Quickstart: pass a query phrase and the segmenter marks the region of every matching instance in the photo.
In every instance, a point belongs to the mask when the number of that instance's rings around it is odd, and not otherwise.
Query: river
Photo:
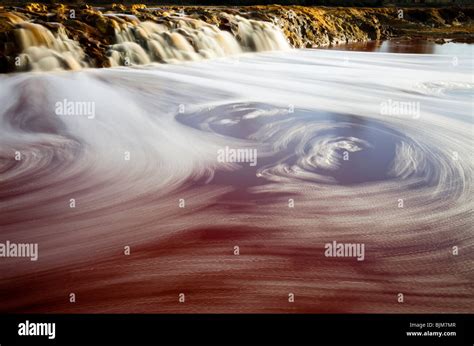
[[[31,72],[0,76],[0,223],[2,239],[20,243],[38,243],[38,262],[22,258],[3,258],[0,265],[3,312],[468,312],[474,308],[473,282],[473,113],[472,46],[454,44],[456,53],[421,54],[317,49],[248,53],[199,61],[61,72]],[[325,245],[333,242],[365,245],[365,259],[325,256]],[[244,154],[221,160],[219,156],[223,149]],[[185,304],[178,301],[180,292],[186,294]],[[76,294],[76,303],[70,303],[70,293]],[[289,293],[295,294],[294,303],[288,300]]]

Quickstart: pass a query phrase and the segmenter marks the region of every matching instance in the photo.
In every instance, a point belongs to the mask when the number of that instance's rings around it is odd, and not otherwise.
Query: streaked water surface
[[[455,65],[450,55],[428,54],[423,55],[323,50],[299,50],[252,54],[189,63],[51,73],[24,73],[0,77],[0,224],[1,240],[39,243],[39,261],[7,257],[0,261],[0,289],[5,297],[0,304],[2,311],[57,312],[468,312],[473,311],[473,186],[472,63],[470,54],[459,54]],[[365,244],[365,260],[324,257],[324,245],[333,241]],[[64,100],[94,102],[96,117],[55,115],[55,104]],[[258,150],[257,165],[217,161],[217,152],[224,147]],[[69,292],[77,293],[78,304],[68,303]],[[186,292],[186,304],[177,303],[180,292]],[[405,304],[396,302],[399,292],[405,293]],[[124,246],[131,246],[131,256],[123,255]],[[288,293],[296,294],[295,303],[288,303]],[[22,153],[22,161],[14,160],[16,150]],[[453,245],[459,248],[459,256],[452,256]],[[234,246],[240,246],[240,256],[234,256]],[[70,208],[70,198],[76,199],[76,208]]]

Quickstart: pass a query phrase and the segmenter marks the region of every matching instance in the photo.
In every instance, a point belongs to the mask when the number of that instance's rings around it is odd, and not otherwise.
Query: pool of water
[[[375,41],[353,43],[349,44],[343,44],[325,48],[324,49],[336,50],[359,51],[373,52],[394,53],[427,54],[436,54],[457,56],[458,55],[469,55],[473,56],[474,50],[474,45],[465,43],[461,43],[449,42],[442,44],[437,43],[433,41],[417,39],[413,40],[403,39],[395,39],[391,40]]]

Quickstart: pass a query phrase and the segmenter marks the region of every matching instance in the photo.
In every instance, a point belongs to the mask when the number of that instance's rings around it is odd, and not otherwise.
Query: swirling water
[[[1,239],[39,244],[39,261],[33,262],[20,258],[4,258],[0,263],[2,301],[0,308],[5,311],[128,312],[462,312],[473,311],[473,153],[472,55],[458,55],[455,65],[451,56],[305,50],[252,54],[190,63],[56,73],[26,73],[1,77],[0,98],[0,225]],[[324,257],[324,245],[333,241],[365,244],[365,261]],[[257,164],[218,161],[217,152],[224,147],[257,150]],[[55,114],[55,106],[64,100],[94,104],[95,116]],[[69,303],[69,292],[77,293],[78,303]],[[180,292],[186,293],[186,304],[177,302]],[[405,303],[397,302],[397,293],[405,294]],[[295,303],[288,303],[288,293],[295,293]],[[130,246],[131,254],[124,256],[124,246]],[[70,199],[75,199],[76,207],[70,209]],[[19,151],[22,160],[14,160]],[[241,254],[233,254],[237,245]]]

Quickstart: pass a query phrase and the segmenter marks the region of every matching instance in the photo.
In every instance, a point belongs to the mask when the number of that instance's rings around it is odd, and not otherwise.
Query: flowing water
[[[393,39],[391,40],[369,41],[338,45],[325,48],[333,50],[356,51],[377,52],[390,53],[428,54],[450,55],[451,56],[461,55],[474,56],[474,45],[465,43],[457,43],[447,39],[445,43],[441,44],[432,41],[420,39]]]
[[[117,30],[117,44],[111,47],[110,58],[120,65],[128,56],[134,65],[158,61],[214,59],[193,62],[61,72],[8,74],[0,77],[0,231],[2,241],[39,243],[39,261],[22,258],[3,258],[0,262],[1,311],[56,312],[466,312],[474,309],[473,270],[473,109],[472,50],[457,55],[427,54],[423,55],[324,50],[291,50],[223,56],[253,50],[287,47],[262,26],[262,34],[240,41],[214,28],[184,21],[171,33],[154,24],[137,23],[133,30]],[[365,244],[365,259],[325,257],[325,244],[334,242]],[[257,154],[253,162],[233,162],[218,160],[222,148],[244,149]],[[54,56],[63,49],[57,37],[47,40],[47,53]],[[180,38],[187,35],[199,39],[198,49]],[[68,48],[71,60],[82,61],[73,45]],[[35,38],[23,31],[21,40],[30,42]],[[186,293],[186,303],[178,303],[178,293]],[[76,303],[69,303],[69,293],[76,293]],[[295,293],[295,303],[288,303],[288,293]],[[399,292],[405,294],[404,304],[397,301]],[[63,105],[72,112],[57,112]],[[38,66],[53,66],[38,60]],[[131,255],[123,254],[128,245]]]
[[[66,32],[63,26],[58,23],[51,24],[56,28],[55,32],[39,24],[28,22],[16,15],[9,13],[5,14],[15,26],[14,34],[16,38],[16,42],[22,52],[17,56],[19,64],[15,64],[19,70],[27,68],[34,71],[39,71],[62,70],[66,69],[71,70],[78,70],[89,65],[84,61],[85,57],[84,52],[78,43],[67,36]]]
[[[104,14],[112,21],[114,28],[114,43],[108,47],[107,54],[111,66],[123,66],[144,65],[152,62],[169,63],[213,58],[239,54],[243,52],[255,52],[275,50],[286,50],[290,48],[282,32],[272,23],[246,19],[238,15],[222,14],[226,19],[230,27],[230,31],[225,31],[198,19],[188,17],[176,16],[164,17],[162,21],[158,23],[147,21],[141,22],[135,15],[115,14]],[[21,49],[16,66],[17,70],[47,71],[70,70],[77,70],[89,66],[83,49],[80,44],[68,36],[63,25],[59,23],[49,23],[50,28],[27,21],[14,14],[7,13],[9,21],[15,25],[14,32],[17,46]]]
[[[289,49],[289,46],[281,32],[271,23],[249,20],[239,16],[226,15],[229,21],[235,23],[234,37],[230,32],[220,30],[217,27],[196,19],[182,17],[174,18],[167,23],[141,22],[132,16],[131,21],[126,21],[115,15],[114,20],[121,20],[120,25],[116,30],[116,44],[111,47],[109,53],[112,66],[143,64],[147,64],[153,61],[164,62],[173,62],[191,60],[199,60],[203,58],[214,58],[238,54],[244,51],[260,51]],[[130,16],[126,17],[130,20]]]

